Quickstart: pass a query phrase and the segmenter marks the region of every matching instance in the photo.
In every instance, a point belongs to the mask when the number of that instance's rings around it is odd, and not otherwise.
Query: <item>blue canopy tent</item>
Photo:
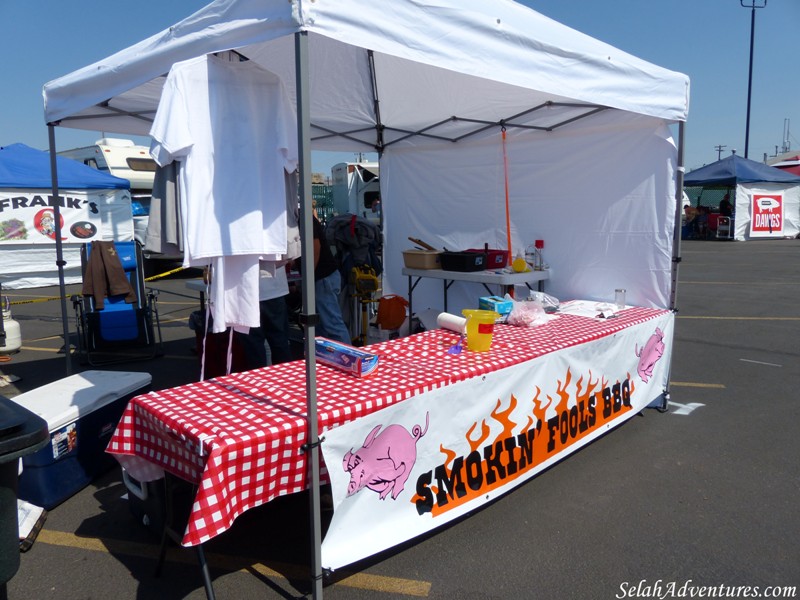
[[[756,238],[779,238],[794,237],[800,233],[800,177],[774,167],[734,155],[730,156],[686,174],[683,182],[685,188],[702,188],[701,195],[707,190],[712,190],[712,197],[718,200],[723,190],[736,192],[731,199],[734,205],[733,238],[740,241]],[[696,192],[688,192],[689,196],[700,202]]]
[[[46,236],[36,232],[28,221],[32,210],[52,208],[55,222],[61,223],[63,211],[81,215],[87,212],[86,204],[94,212],[98,212],[101,222],[97,227],[97,237],[101,239],[124,239],[129,228],[132,240],[133,229],[130,211],[129,181],[97,170],[69,158],[55,157],[54,161],[49,153],[18,143],[0,148],[0,215],[3,225],[9,224],[13,231],[0,230],[0,240],[6,248],[13,248],[15,252],[4,252],[0,264],[0,282],[10,287],[35,287],[48,284],[49,269],[44,264],[51,264],[52,243],[55,245],[55,263],[57,267],[65,345],[68,345],[69,333],[66,308],[65,250],[62,243],[65,239],[69,245],[66,251],[70,262],[79,265],[79,248],[83,240],[73,238],[68,233]],[[58,170],[58,183],[54,185],[53,172],[54,163]],[[66,351],[68,375],[71,371],[69,353]],[[68,198],[73,202],[67,210],[63,205]],[[117,214],[128,214],[127,220],[119,219]],[[104,231],[105,221],[113,231]],[[33,280],[27,276],[31,273],[37,273]],[[52,199],[57,196],[61,199],[57,202]]]
[[[762,163],[754,161],[733,154],[728,157],[695,170],[685,175],[684,182],[684,187],[730,187],[735,186],[739,183],[767,182],[778,183],[800,183],[800,177]]]
[[[0,147],[0,188],[47,189],[51,188],[50,157],[48,152],[40,151],[20,143]],[[130,185],[128,180],[116,177],[89,167],[71,159],[56,157],[60,186],[65,189],[129,189]]]

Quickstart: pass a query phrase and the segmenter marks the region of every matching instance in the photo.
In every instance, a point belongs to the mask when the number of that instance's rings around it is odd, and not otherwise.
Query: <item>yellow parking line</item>
[[[23,345],[19,350],[30,351],[44,352],[53,353],[58,353],[63,349],[59,348],[50,348],[38,347]]]
[[[670,381],[670,386],[675,387],[693,387],[702,388],[721,389],[725,389],[726,386],[723,384],[705,383],[689,382],[682,382]]]
[[[157,559],[158,549],[156,545],[103,538],[80,537],[74,534],[43,529],[37,536],[36,542],[82,550]],[[356,588],[381,593],[400,594],[417,597],[428,597],[432,583],[424,581],[359,573],[344,578],[332,585]],[[212,567],[224,570],[241,572],[254,571],[265,576],[286,581],[285,576],[255,559],[251,560],[241,557],[234,557],[212,553],[206,553],[207,560]],[[197,563],[195,553],[172,547],[167,552],[167,561],[191,564]],[[298,565],[280,565],[283,572],[289,574],[307,574],[307,569]]]

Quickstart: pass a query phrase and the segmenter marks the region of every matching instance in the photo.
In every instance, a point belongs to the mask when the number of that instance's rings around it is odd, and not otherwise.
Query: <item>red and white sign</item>
[[[752,196],[750,237],[782,237],[784,228],[784,199],[782,193],[759,194],[755,193]]]

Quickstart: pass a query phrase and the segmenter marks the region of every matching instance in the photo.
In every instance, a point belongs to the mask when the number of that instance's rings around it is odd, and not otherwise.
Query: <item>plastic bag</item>
[[[537,325],[547,321],[542,318],[547,316],[541,304],[533,301],[514,301],[512,309],[507,318],[506,322],[511,325],[528,327]]]
[[[560,305],[560,301],[556,298],[543,292],[537,291],[530,291],[527,300],[537,302],[541,305],[546,313],[550,314],[556,312]]]
[[[557,299],[542,292],[531,291],[528,299],[520,301],[514,300],[508,295],[506,295],[506,300],[512,300],[513,304],[512,309],[505,322],[511,325],[522,326],[536,326],[541,325],[556,317],[550,314],[554,312],[558,309],[559,303]]]

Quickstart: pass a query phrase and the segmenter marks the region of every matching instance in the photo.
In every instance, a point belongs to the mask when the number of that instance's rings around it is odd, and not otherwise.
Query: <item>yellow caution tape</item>
[[[185,269],[183,266],[176,268],[166,272],[145,278],[145,282],[153,281],[179,272]]]
[[[13,306],[34,303],[46,302],[56,300],[60,300],[62,296],[54,296],[50,297],[46,297],[27,300],[20,300],[10,301],[9,304]],[[184,270],[184,267],[179,267],[169,271],[146,278],[145,277],[145,282],[149,282],[154,281]]]

